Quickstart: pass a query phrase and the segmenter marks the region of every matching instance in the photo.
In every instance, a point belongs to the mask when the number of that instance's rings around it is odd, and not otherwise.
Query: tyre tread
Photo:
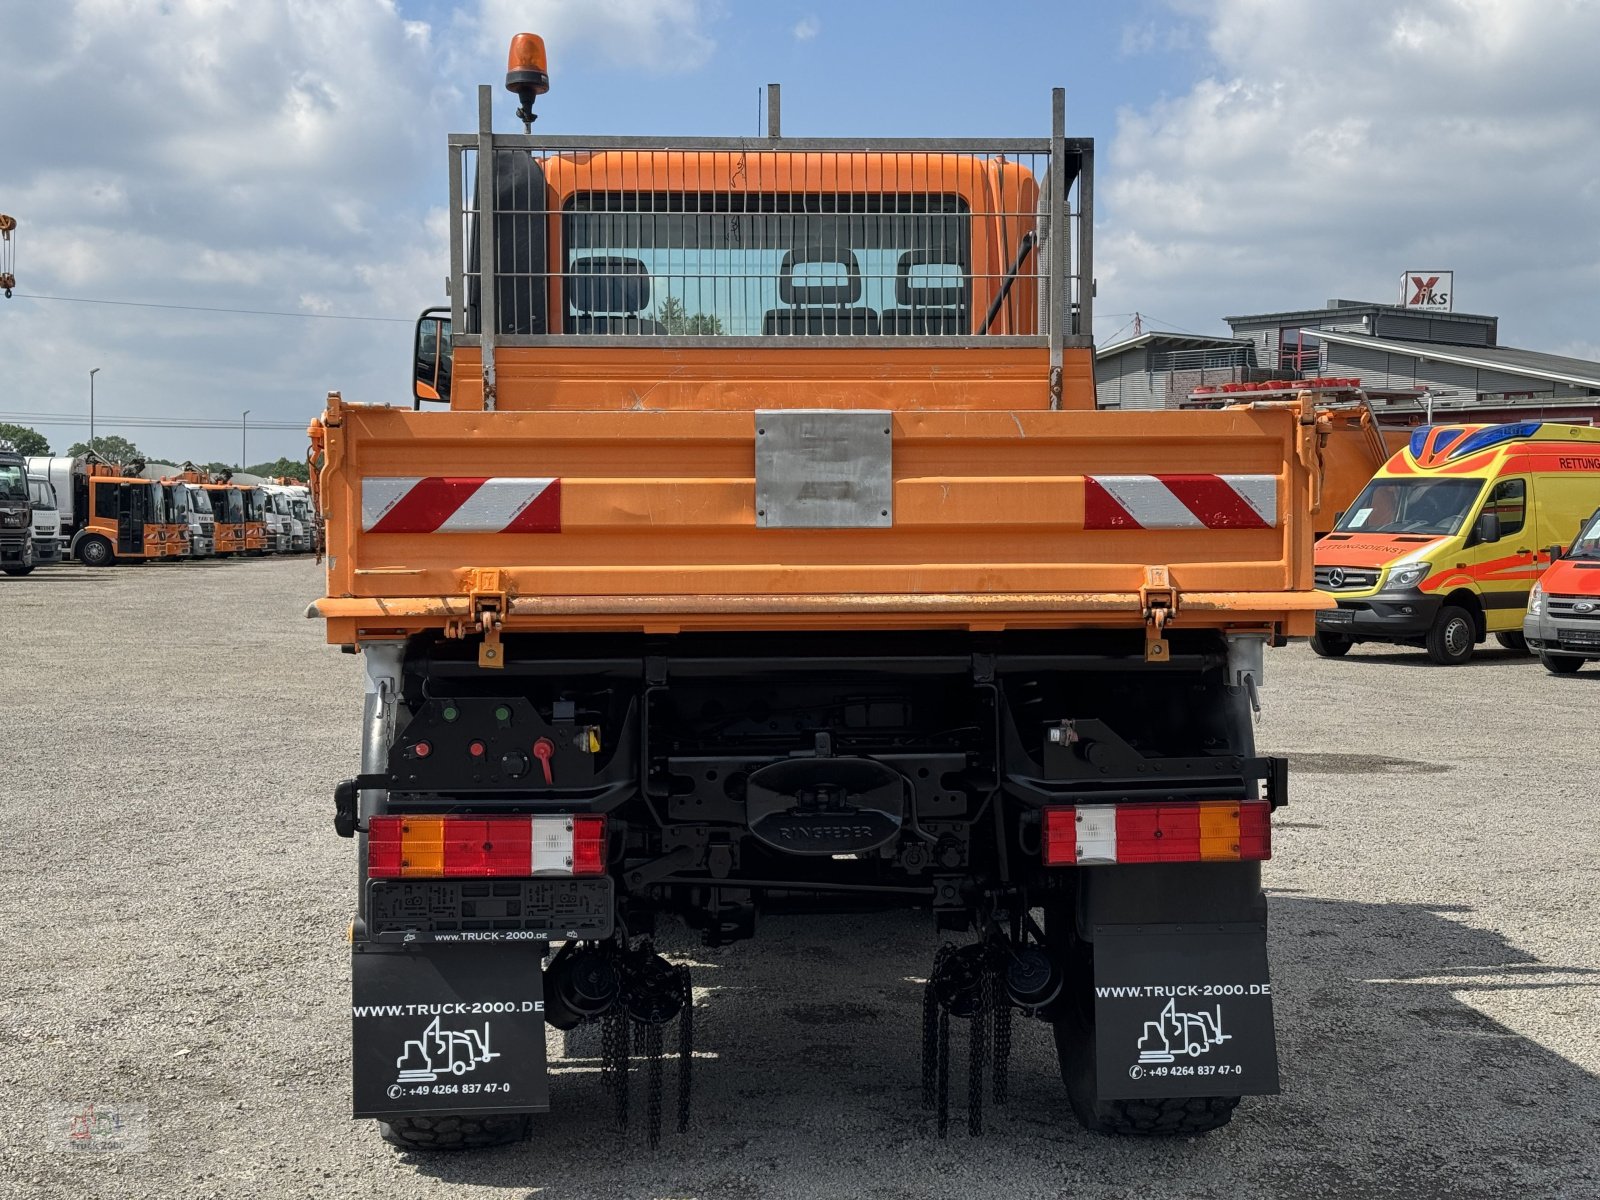
[[[405,1150],[428,1152],[460,1151],[501,1146],[521,1141],[529,1135],[530,1117],[521,1114],[478,1116],[445,1114],[399,1118],[379,1123],[380,1136],[389,1144]]]

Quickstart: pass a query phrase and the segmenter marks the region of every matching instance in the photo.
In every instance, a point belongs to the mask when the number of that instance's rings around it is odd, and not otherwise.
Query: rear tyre
[[[1528,653],[1528,647],[1525,637],[1521,632],[1499,632],[1494,635],[1497,642],[1505,649],[1520,653]]]
[[[1454,606],[1445,606],[1440,611],[1425,640],[1425,647],[1431,660],[1440,665],[1463,665],[1472,657],[1477,638],[1477,626],[1471,614],[1464,609]]]
[[[1562,655],[1554,655],[1541,652],[1539,658],[1546,670],[1552,673],[1562,675],[1575,673],[1581,668],[1585,660],[1578,657]]]
[[[81,542],[78,549],[78,557],[84,565],[95,567],[109,566],[115,564],[115,555],[109,541],[99,536],[90,536]]]
[[[1153,1098],[1106,1100],[1097,1098],[1096,1041],[1094,1019],[1092,947],[1072,936],[1065,987],[1069,994],[1062,1012],[1052,1023],[1060,1071],[1074,1115],[1086,1130],[1108,1135],[1131,1136],[1189,1136],[1207,1133],[1228,1124],[1240,1100],[1239,1096]],[[1046,935],[1071,924],[1070,914],[1058,909],[1046,913]]]
[[[1311,637],[1310,644],[1314,653],[1320,657],[1329,658],[1341,657],[1348,653],[1354,643],[1351,638],[1341,634],[1319,632]]]
[[[520,1142],[528,1136],[531,1122],[527,1115],[464,1116],[448,1115],[420,1116],[379,1123],[380,1136],[388,1143],[401,1149],[424,1152],[458,1151],[489,1148]]]

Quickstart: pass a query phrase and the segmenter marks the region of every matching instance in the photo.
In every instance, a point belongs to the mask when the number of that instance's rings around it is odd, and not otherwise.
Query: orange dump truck
[[[1313,630],[1311,503],[1322,472],[1316,423],[1297,406],[1190,412],[1092,411],[1092,142],[1064,137],[1059,93],[1052,136],[984,141],[545,137],[493,133],[485,88],[480,132],[452,137],[453,309],[420,324],[416,406],[329,405],[312,427],[316,493],[327,522],[327,594],[310,606],[334,643],[364,656],[367,684],[360,771],[335,789],[336,829],[358,842],[353,958],[354,1111],[408,1148],[476,1147],[523,1137],[534,1113],[583,1102],[587,1081],[546,1078],[545,1027],[601,1026],[602,1079],[625,1116],[632,1074],[652,1140],[660,1133],[663,1055],[676,1058],[679,1126],[689,1118],[693,993],[688,968],[655,952],[657,925],[681,921],[715,946],[754,936],[764,913],[814,921],[808,941],[845,931],[849,912],[917,910],[949,940],[929,962],[923,1009],[923,1097],[946,1129],[952,1073],[975,1132],[989,1097],[1004,1097],[1013,1023],[1031,1017],[1055,1038],[1071,1111],[1089,1128],[1120,1133],[1199,1133],[1227,1122],[1240,1096],[1278,1089],[1260,869],[1287,786],[1284,761],[1256,755],[1251,722],[1266,647]],[[508,83],[530,104],[541,75],[521,36]],[[950,1024],[970,1039],[952,1070]]]

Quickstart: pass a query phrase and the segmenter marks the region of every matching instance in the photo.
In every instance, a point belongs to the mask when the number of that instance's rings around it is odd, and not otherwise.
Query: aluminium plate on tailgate
[[[879,410],[805,410],[757,411],[755,447],[756,525],[763,528],[884,528],[893,526],[892,414]]]

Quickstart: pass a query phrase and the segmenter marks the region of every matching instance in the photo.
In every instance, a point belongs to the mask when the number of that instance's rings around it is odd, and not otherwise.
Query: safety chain
[[[1012,1034],[1012,1015],[1002,976],[1007,954],[1002,944],[978,943],[957,949],[947,943],[938,949],[923,995],[921,1077],[923,1107],[935,1109],[937,1136],[947,1137],[949,1120],[950,1016],[970,1021],[967,1072],[967,1123],[970,1136],[982,1135],[986,1070],[992,1077],[991,1095],[997,1105],[1007,1101]]]
[[[599,1018],[602,1024],[601,1085],[614,1096],[617,1130],[626,1132],[630,1114],[630,1075],[635,1048],[644,1061],[646,1085],[646,1133],[651,1149],[658,1147],[663,1123],[664,1027],[675,1019],[678,1023],[677,1129],[682,1133],[688,1129],[691,1109],[693,1044],[693,988],[688,967],[671,965],[658,957],[648,941],[615,953],[620,985],[618,1001]]]
[[[606,1011],[602,1018],[602,1056],[601,1075],[603,1087],[613,1095],[616,1125],[619,1132],[625,1132],[628,1124],[629,1105],[630,1039],[629,1021],[625,1007],[619,1003]]]
[[[689,968],[680,965],[678,971],[682,1006],[679,1013],[678,1124],[678,1133],[687,1132],[690,1118],[694,1040],[693,1009],[693,989]]]

